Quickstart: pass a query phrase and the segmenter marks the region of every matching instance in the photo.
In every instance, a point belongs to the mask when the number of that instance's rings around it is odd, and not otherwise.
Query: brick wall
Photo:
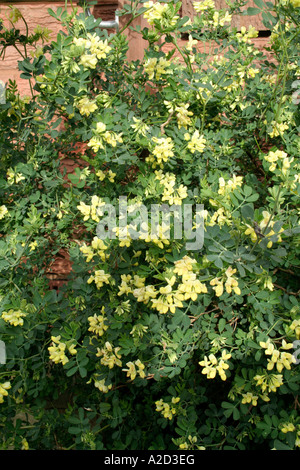
[[[6,2],[0,1],[0,16],[5,26],[9,27],[9,22],[7,18],[10,3],[14,5],[21,11],[29,26],[30,32],[32,32],[36,26],[46,27],[51,31],[50,40],[54,40],[61,28],[61,24],[48,14],[48,9],[51,8],[55,11],[60,6],[65,7],[65,1],[32,1],[24,2],[16,1]],[[18,53],[13,46],[7,48],[4,60],[0,60],[0,80],[6,82],[10,79],[17,81],[21,94],[28,94],[29,90],[28,81],[20,79],[20,73],[18,70],[17,61],[21,59]],[[114,19],[117,6],[117,0],[100,0],[101,4],[93,6],[93,13],[96,18],[100,17],[104,20]],[[21,32],[25,33],[25,27],[24,22],[20,20],[17,25]]]

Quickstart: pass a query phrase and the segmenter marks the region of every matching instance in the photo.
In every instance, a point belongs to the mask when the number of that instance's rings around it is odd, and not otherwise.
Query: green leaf
[[[255,5],[261,9],[262,10],[264,9],[265,5],[263,1],[261,0],[254,0]]]
[[[73,426],[72,426],[68,428],[68,432],[71,434],[75,434],[76,435],[81,433],[81,428]]]
[[[249,16],[257,15],[257,14],[261,12],[260,8],[250,7],[248,7],[246,11],[245,9],[244,15]]]
[[[277,450],[293,450],[293,449],[289,447],[289,446],[282,442],[276,439],[274,443],[274,449]]]
[[[224,329],[226,325],[226,320],[223,318],[221,318],[218,323],[218,329],[221,334]]]

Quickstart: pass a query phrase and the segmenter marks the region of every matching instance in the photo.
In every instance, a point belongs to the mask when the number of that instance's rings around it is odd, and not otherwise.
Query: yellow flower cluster
[[[285,368],[289,370],[291,369],[291,364],[296,362],[295,358],[292,354],[285,352],[285,351],[293,348],[293,343],[287,343],[283,339],[281,347],[284,351],[277,350],[274,345],[271,341],[269,337],[266,342],[260,342],[260,346],[265,349],[265,354],[272,357],[268,360],[267,370],[272,370],[276,364],[277,371],[280,372]]]
[[[86,96],[76,101],[75,102],[75,103],[81,115],[86,116],[88,116],[97,110],[97,105],[95,101],[96,100],[91,100]]]
[[[300,8],[300,0],[290,0],[290,2],[293,6],[295,8]]]
[[[243,183],[243,177],[241,176],[237,176],[234,174],[231,179],[230,179],[226,182],[224,178],[222,177],[219,178],[219,188],[218,193],[225,196],[226,195],[230,192],[234,190],[238,187],[241,187]]]
[[[258,31],[251,25],[249,25],[248,32],[245,26],[242,26],[241,28],[241,32],[236,34],[237,39],[238,37],[239,42],[250,43],[251,43],[251,40],[250,39],[258,37]]]
[[[90,326],[88,330],[94,333],[99,336],[102,336],[107,329],[108,329],[108,325],[105,324],[106,317],[104,315],[105,311],[103,306],[102,308],[102,315],[99,315],[95,314],[92,316],[88,317],[88,319]]]
[[[223,381],[227,379],[225,371],[229,368],[229,364],[226,361],[231,358],[231,354],[223,350],[221,357],[218,361],[214,354],[210,354],[207,359],[207,356],[204,357],[204,360],[199,362],[199,365],[203,366],[202,373],[206,375],[208,379],[212,379],[216,377],[217,372]]]
[[[268,133],[271,138],[272,138],[283,135],[283,134],[289,127],[286,123],[273,121],[271,122],[272,128],[273,128],[271,132]]]
[[[182,308],[183,306],[182,302],[184,299],[184,295],[176,290],[172,291],[172,286],[176,279],[174,275],[171,280],[167,280],[168,282],[167,286],[163,287],[160,287],[159,292],[159,297],[157,298],[151,299],[152,304],[152,308],[155,308],[159,313],[164,314],[168,313],[168,311],[175,313],[176,308]]]
[[[159,247],[159,248],[164,249],[165,245],[169,245],[170,244],[169,235],[169,226],[163,223],[161,224],[157,227],[156,226],[152,232],[151,227],[148,226],[148,230],[147,231],[147,226],[143,226],[144,233],[147,234],[148,232],[148,236],[141,234],[140,238],[144,240],[145,242],[149,243],[153,243]]]
[[[170,277],[165,277],[167,284],[158,288],[152,285],[145,285],[145,278],[141,278],[135,274],[134,278],[130,275],[122,275],[118,295],[127,295],[131,294],[136,298],[138,302],[142,302],[146,304],[150,302],[151,308],[156,309],[159,313],[164,314],[169,312],[174,313],[177,307],[182,309],[183,305],[183,301],[191,299],[195,301],[200,293],[207,293],[207,286],[201,282],[196,278],[196,274],[192,272],[193,265],[197,261],[185,255],[182,259],[176,261],[173,271],[175,273]],[[178,283],[177,288],[173,288],[176,281],[176,274],[182,277],[181,282]]]
[[[276,392],[277,388],[279,388],[283,383],[283,376],[280,374],[263,374],[261,375],[256,375],[254,378],[255,382],[256,380],[256,385],[261,387],[262,392]]]
[[[92,148],[94,152],[96,152],[100,149],[104,149],[105,147],[105,142],[113,147],[116,147],[118,143],[122,143],[123,142],[121,134],[118,134],[112,131],[108,131],[106,130],[106,126],[103,122],[99,122],[96,124],[96,128],[94,132],[95,134],[89,141],[87,145]]]
[[[140,289],[138,288],[143,288],[145,285],[145,278],[141,278],[140,276],[136,275],[132,277],[129,273],[128,275],[124,274],[122,275],[121,276],[121,285],[119,286],[119,290],[118,295],[120,296],[124,294],[127,295],[133,292],[135,288]]]
[[[280,169],[283,175],[286,175],[287,171],[290,167],[290,166],[294,159],[294,157],[290,158],[288,158],[287,153],[283,151],[279,150],[275,150],[277,151],[271,151],[264,157],[267,162],[271,163],[270,167],[269,168],[270,171],[275,171],[276,168],[278,163],[280,162]]]
[[[149,80],[151,80],[155,77],[155,80],[159,80],[163,75],[170,74],[172,73],[172,70],[168,67],[170,67],[170,61],[161,56],[158,60],[157,57],[153,57],[148,59],[147,60],[144,65],[144,69],[145,71],[149,76]]]
[[[151,0],[142,5],[148,10],[144,13],[144,17],[150,25],[154,25],[155,21],[159,21],[162,28],[167,27],[174,26],[179,18],[179,16],[173,14],[170,7],[167,3],[163,3],[157,2],[155,3]]]
[[[192,112],[188,110],[189,106],[189,103],[185,104],[182,104],[175,107],[175,110],[178,123],[178,127],[179,129],[182,127],[186,129],[192,124],[191,116],[193,116],[193,112]]]
[[[13,170],[11,168],[7,170],[7,180],[8,184],[12,185],[12,184],[16,183],[16,184],[23,180],[25,180],[25,177],[21,174],[23,173],[17,173]]]
[[[12,325],[13,326],[23,326],[24,322],[23,318],[27,316],[27,313],[25,313],[20,310],[15,310],[11,309],[7,312],[3,311],[2,314],[1,319],[2,317],[4,321]]]
[[[276,222],[271,220],[271,214],[267,211],[263,211],[262,216],[263,214],[263,218],[262,220],[259,224],[258,226],[258,230],[255,230],[254,228],[248,225],[246,226],[248,227],[245,232],[246,235],[250,235],[251,241],[256,243],[257,239],[259,244],[264,237],[265,237],[269,238],[275,235],[274,229],[273,231],[272,228]],[[277,242],[281,242],[282,240],[281,236],[279,234],[285,229],[281,228],[278,233],[277,238]],[[267,248],[271,248],[273,244],[273,240],[269,240],[267,244]],[[258,241],[258,236],[257,232],[259,231],[261,233],[261,237]],[[265,233],[264,232],[268,226],[268,231],[269,232]]]
[[[296,432],[295,446],[298,447],[300,447],[300,426],[298,423],[297,426],[295,424],[291,422],[287,422],[282,424],[281,423],[280,431],[285,434],[289,433],[290,432]],[[300,7],[300,4],[299,5]]]
[[[253,406],[257,406],[257,404],[258,396],[254,395],[250,392],[246,392],[248,393],[242,394],[242,404],[244,404],[248,403],[252,405]]]
[[[1,205],[3,206],[0,206],[0,220],[4,218],[6,214],[7,215],[8,214],[8,210],[6,206],[5,205]]]
[[[121,347],[116,347],[115,349],[111,343],[107,341],[102,349],[98,348],[97,349],[96,357],[101,357],[101,364],[106,366],[110,368],[111,370],[115,365],[121,367],[122,367],[121,356],[119,353]]]
[[[101,200],[102,199],[95,195],[93,195],[91,199],[91,204],[90,206],[81,201],[77,208],[83,215],[84,219],[82,220],[86,221],[90,218],[95,221],[98,222],[100,221],[100,217],[98,217],[103,215],[103,213],[101,209],[105,204],[105,202]]]
[[[152,141],[156,144],[152,150],[152,154],[145,159],[152,164],[152,168],[156,168],[157,165],[163,168],[163,163],[167,162],[170,157],[174,156],[173,150],[174,144],[170,137],[164,137],[158,138],[156,137],[152,137]]]
[[[196,278],[196,273],[186,273],[182,275],[182,283],[178,285],[178,292],[183,294],[184,298],[184,300],[188,300],[191,299],[192,301],[196,301],[199,294],[208,292],[207,289],[206,285]]]
[[[175,204],[176,205],[182,205],[182,200],[186,198],[188,194],[187,193],[187,187],[181,184],[178,188],[175,188],[176,182],[176,176],[171,173],[163,173],[162,170],[155,170],[156,179],[161,183],[164,188],[162,197],[162,201],[167,201],[171,205]]]
[[[193,2],[193,6],[196,12],[199,12],[204,11],[209,9],[213,9],[215,8],[215,4],[213,0],[201,0],[203,1],[199,1]]]
[[[96,236],[97,237],[94,237],[92,241],[91,246],[88,246],[85,242],[80,248],[80,250],[86,258],[86,262],[88,262],[92,260],[95,255],[96,257],[96,255],[100,257],[102,261],[104,261],[109,257],[109,253],[106,253],[107,249],[108,251],[109,246],[104,243],[102,239],[101,239]]]
[[[176,113],[177,123],[178,121],[178,126],[179,130],[182,127],[186,129],[192,124],[191,116],[193,116],[193,112],[189,111],[188,109],[190,105],[188,104],[190,103],[182,103],[176,104],[165,100],[164,103],[167,107],[170,113]],[[193,44],[199,42],[197,41],[193,41],[191,37],[190,42],[191,40],[191,47],[190,45],[191,48]],[[187,49],[189,50],[188,46]]]
[[[189,133],[185,133],[184,137],[186,141],[188,141],[187,147],[193,154],[197,151],[201,153],[204,151],[206,140],[203,135],[200,135],[199,130],[196,130],[192,135]]]
[[[222,26],[222,28],[225,24],[226,23],[231,23],[232,15],[231,15],[226,11],[225,13],[221,11],[215,11],[213,15],[213,18],[210,22],[209,20],[209,24],[213,24],[214,27]]]
[[[145,137],[146,136],[146,132],[149,130],[149,126],[145,124],[142,120],[137,118],[133,116],[134,125],[133,123],[131,126],[137,134],[141,134]]]
[[[52,360],[55,364],[62,363],[64,366],[69,360],[65,353],[67,348],[67,350],[71,353],[69,354],[75,355],[77,352],[75,348],[75,344],[71,341],[67,343],[62,342],[60,341],[61,337],[61,336],[51,336],[52,344],[48,349],[48,350],[50,354],[50,360]]]
[[[130,377],[131,380],[134,380],[138,374],[141,378],[145,378],[146,375],[144,371],[145,367],[145,366],[139,359],[134,362],[135,363],[131,362],[132,361],[126,363],[127,369],[121,369],[126,372],[127,372],[127,377]]]
[[[11,385],[9,381],[5,382],[0,384],[0,403],[3,403],[4,401],[4,397],[8,395],[7,389],[8,391],[11,387]]]
[[[108,44],[108,40],[102,40],[95,34],[87,33],[87,39],[81,37],[79,38],[74,38],[73,42],[75,46],[81,47],[84,49],[84,53],[81,55],[79,64],[83,65],[85,68],[89,68],[94,69],[97,65],[99,59],[105,59],[108,53],[110,52],[111,48]]]
[[[108,393],[108,391],[112,388],[112,384],[110,384],[106,385],[106,380],[104,379],[98,380],[100,379],[96,379],[95,381],[94,379],[94,386],[100,390],[100,391],[104,393]]]
[[[285,434],[289,432],[292,432],[296,430],[296,428],[294,424],[290,422],[286,423],[284,423],[281,428],[280,430]]]
[[[232,223],[231,219],[231,215],[229,211],[224,209],[225,208],[221,207],[211,215],[204,213],[204,218],[207,218],[206,225],[211,226],[217,225],[221,226],[225,224],[229,225]],[[212,200],[209,201],[212,202]]]
[[[109,169],[109,170],[105,172],[101,170],[99,170],[96,172],[96,176],[98,177],[100,181],[102,181],[107,177],[110,182],[114,182],[114,179],[116,175],[116,173],[112,172],[113,171]]]
[[[155,403],[156,407],[156,411],[161,412],[164,418],[171,420],[176,413],[177,411],[176,407],[171,405],[175,405],[180,401],[180,397],[172,397],[171,403],[164,402],[162,399],[156,401]]]
[[[110,279],[111,277],[109,273],[105,273],[105,271],[103,270],[96,270],[94,274],[95,275],[90,276],[87,282],[89,284],[93,282],[95,282],[97,289],[101,289],[101,288],[104,284],[108,284],[110,283]]]
[[[215,278],[210,281],[210,285],[212,286],[215,291],[216,296],[219,297],[223,294],[224,290],[224,283],[225,281],[225,286],[226,292],[230,294],[233,290],[237,295],[241,295],[241,291],[238,285],[238,281],[232,276],[236,273],[236,269],[233,269],[230,265],[225,272],[224,276],[220,278]]]
[[[290,328],[293,331],[295,331],[296,337],[298,339],[300,339],[300,319],[296,319],[291,323]]]
[[[186,254],[183,258],[174,262],[175,267],[174,269],[174,273],[179,275],[181,276],[185,274],[187,274],[193,271],[193,266],[196,262],[196,260],[192,258],[187,255]]]

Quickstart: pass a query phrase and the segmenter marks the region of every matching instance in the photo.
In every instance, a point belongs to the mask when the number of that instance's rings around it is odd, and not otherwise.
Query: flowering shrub
[[[195,18],[179,17],[180,2],[133,2],[122,12],[133,19],[143,14],[150,26],[140,32],[149,45],[141,61],[128,62],[126,55],[128,45],[122,30],[114,35],[99,27],[99,21],[75,8],[71,14],[61,8],[48,13],[61,21],[63,29],[50,45],[38,45],[48,34],[41,29],[20,37],[16,22],[24,20],[15,8],[11,13],[12,30],[1,29],[2,53],[12,42],[22,55],[19,65],[22,78],[29,79],[32,97],[20,96],[15,83],[9,80],[1,107],[0,184],[0,338],[6,346],[6,360],[0,365],[1,449],[221,449],[295,449],[300,446],[298,342],[300,338],[299,277],[299,188],[300,115],[293,85],[300,76],[299,45],[299,0],[279,1],[275,6],[256,0],[257,8],[248,8],[248,14],[262,13],[263,22],[271,31],[268,59],[253,43],[258,33],[253,27],[231,28],[231,19],[244,3],[236,1],[226,10],[217,10],[212,0],[194,2]],[[71,265],[69,276],[57,291],[49,286],[49,272],[63,249],[69,254]],[[67,174],[61,163],[63,156],[77,160],[76,171]],[[76,154],[76,144],[83,146]]]

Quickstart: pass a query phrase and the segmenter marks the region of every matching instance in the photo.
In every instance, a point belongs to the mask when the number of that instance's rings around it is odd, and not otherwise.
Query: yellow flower
[[[176,273],[181,276],[192,271],[193,271],[193,266],[196,262],[196,260],[186,255],[183,258],[174,262],[175,266],[174,271],[175,275]]]
[[[193,113],[190,111],[188,111],[189,105],[189,103],[185,103],[187,104],[182,104],[175,107],[176,116],[178,121],[178,126],[179,130],[182,127],[186,129],[191,123],[192,122],[190,116],[193,116]]]
[[[77,106],[81,115],[89,116],[92,113],[97,109],[97,106],[94,100],[89,100],[89,98],[87,97],[83,97],[85,98],[82,98],[78,101]]]
[[[176,413],[177,412],[176,407],[172,406],[170,406],[170,403],[165,402],[161,399],[155,402],[156,407],[156,411],[160,411],[164,418],[171,420],[173,419],[173,417]],[[175,405],[177,403],[180,401],[180,397],[172,397],[171,404]]]
[[[219,178],[219,188],[218,193],[222,195],[224,195],[234,190],[238,187],[242,186],[243,181],[243,177],[241,176],[236,176],[234,173],[233,178],[226,182],[224,178],[222,177]]]
[[[130,361],[131,362],[127,362],[126,365],[129,368],[127,369],[122,369],[122,370],[127,372],[127,376],[130,377],[131,380],[134,380],[136,376],[136,369],[134,363]]]
[[[168,159],[174,155],[173,151],[173,147],[174,145],[171,138],[169,137],[165,137],[159,138],[153,137],[152,139],[153,141],[156,145],[153,151],[153,153],[156,157],[159,163],[162,161],[166,162]]]
[[[33,241],[35,242],[31,242],[29,245],[30,249],[30,251],[34,251],[38,244],[37,245],[37,241]]]
[[[295,425],[292,423],[286,423],[282,426],[281,431],[281,432],[286,433],[295,431],[296,429]]]
[[[2,317],[4,321],[12,325],[13,326],[23,326],[24,322],[23,317],[26,317],[27,313],[25,313],[20,310],[15,310],[11,309],[7,312],[3,311],[2,314],[1,318]]]
[[[253,378],[256,382],[256,384],[261,386],[262,393],[263,392],[267,391],[270,392],[276,392],[277,388],[279,388],[283,383],[283,376],[280,374],[272,374],[268,375],[267,374],[263,375],[257,375]]]
[[[298,339],[300,339],[300,319],[298,320],[293,320],[293,321],[290,326],[290,329],[293,331],[295,331],[296,337]]]
[[[112,388],[112,384],[107,385],[105,384],[106,380],[105,379],[99,380],[96,379],[94,382],[94,386],[100,390],[100,391],[104,393],[108,393],[108,391]]]
[[[225,282],[225,286],[227,293],[231,293],[233,291],[232,290],[238,295],[242,294],[241,293],[240,289],[238,286],[238,282],[233,276],[234,273],[235,275],[236,269],[232,269],[232,267],[228,267],[227,271],[226,269],[225,276],[226,274],[227,278]]]
[[[85,54],[81,56],[79,64],[84,66],[86,68],[95,69],[97,65],[97,58],[95,54]]]
[[[96,285],[97,289],[99,289],[105,284],[109,284],[110,274],[104,272],[104,270],[96,270],[94,276],[90,276],[90,277],[87,282],[89,284],[94,281]]]
[[[227,378],[225,371],[229,368],[229,364],[224,362],[231,358],[231,354],[226,352],[226,350],[223,350],[220,360],[218,361],[214,354],[210,354],[207,359],[207,356],[204,357],[204,360],[199,362],[199,365],[203,366],[202,374],[206,374],[208,379],[212,379],[216,377],[217,372],[222,380],[225,381]]]
[[[251,392],[246,392],[248,393],[241,395],[243,396],[242,403],[243,404],[250,403],[254,406],[258,406],[257,405],[258,396],[253,395]]]
[[[193,2],[193,6],[196,12],[204,11],[208,9],[213,9],[215,8],[215,4],[213,0],[201,0],[203,1]]]
[[[29,445],[26,439],[24,437],[21,442],[22,444],[21,450],[29,450]]]
[[[60,342],[60,336],[56,337],[53,336],[51,337],[52,341],[52,346],[48,347],[48,350],[50,354],[50,360],[52,360],[55,364],[62,363],[64,366],[69,360],[65,354],[66,347],[66,343]]]
[[[144,17],[150,25],[154,25],[155,21],[159,21],[162,27],[167,27],[174,26],[179,18],[179,16],[173,14],[170,6],[166,3],[161,3],[159,2],[155,3],[151,0],[142,5],[148,10],[144,13]]]
[[[184,137],[188,142],[187,148],[194,154],[197,151],[201,153],[204,151],[206,140],[202,134],[201,136],[198,130],[195,130],[191,137],[190,133],[186,133]]]
[[[215,291],[216,296],[219,297],[223,294],[224,290],[223,282],[217,278],[215,278],[210,281],[210,285],[214,287],[213,288]]]
[[[3,206],[0,206],[0,220],[4,218],[7,213],[8,215],[8,210],[6,206],[5,205],[1,205]]]
[[[273,128],[273,130],[272,131],[267,134],[269,134],[271,138],[276,137],[283,134],[285,130],[286,130],[290,127],[286,124],[284,123],[279,123],[275,121],[272,121],[271,124]]]
[[[20,181],[25,180],[25,177],[20,173],[16,173],[11,168],[7,170],[7,181],[10,185],[15,183],[19,183]]]
[[[300,0],[290,0],[290,2],[293,6],[295,8],[300,8]]]
[[[3,397],[8,395],[7,389],[8,391],[11,387],[11,384],[8,380],[7,382],[1,383],[0,384],[0,403],[3,403],[4,401]]]
[[[116,365],[120,367],[122,367],[121,356],[119,353],[120,349],[120,347],[113,348],[112,344],[111,343],[107,341],[102,349],[97,348],[97,351],[96,356],[98,357],[102,357],[101,360],[101,364],[107,366],[111,369]]]
[[[70,354],[75,355],[77,354],[76,346],[77,345],[71,342],[71,344],[67,344],[67,347]]]
[[[102,181],[105,179],[106,175],[102,170],[98,170],[96,173],[96,177],[97,175],[101,182]]]
[[[255,38],[258,36],[258,32],[255,28],[250,25],[248,31],[248,33],[244,26],[241,27],[241,32],[236,34],[236,36],[240,42],[251,43],[250,38]]]
[[[253,227],[252,227],[248,225],[247,226],[248,228],[244,231],[245,235],[250,235],[251,240],[253,243],[256,242],[257,238],[257,235]]]
[[[196,278],[196,274],[194,273],[186,273],[182,275],[182,284],[178,284],[178,291],[184,294],[184,300],[186,300],[190,299],[194,301],[196,301],[199,294],[203,293],[207,293],[207,289],[206,285],[202,283],[197,279]]]
[[[99,315],[95,314],[92,316],[88,317],[88,319],[90,326],[88,330],[100,336],[102,336],[107,329],[108,329],[108,325],[107,325],[104,323],[106,319],[103,315]]]
[[[169,74],[172,72],[169,68],[170,64],[169,60],[168,62],[163,56],[158,59],[156,57],[150,58],[145,62],[144,67],[145,72],[149,75],[149,79],[152,80],[154,77],[157,81],[158,80],[160,79],[162,75]]]

